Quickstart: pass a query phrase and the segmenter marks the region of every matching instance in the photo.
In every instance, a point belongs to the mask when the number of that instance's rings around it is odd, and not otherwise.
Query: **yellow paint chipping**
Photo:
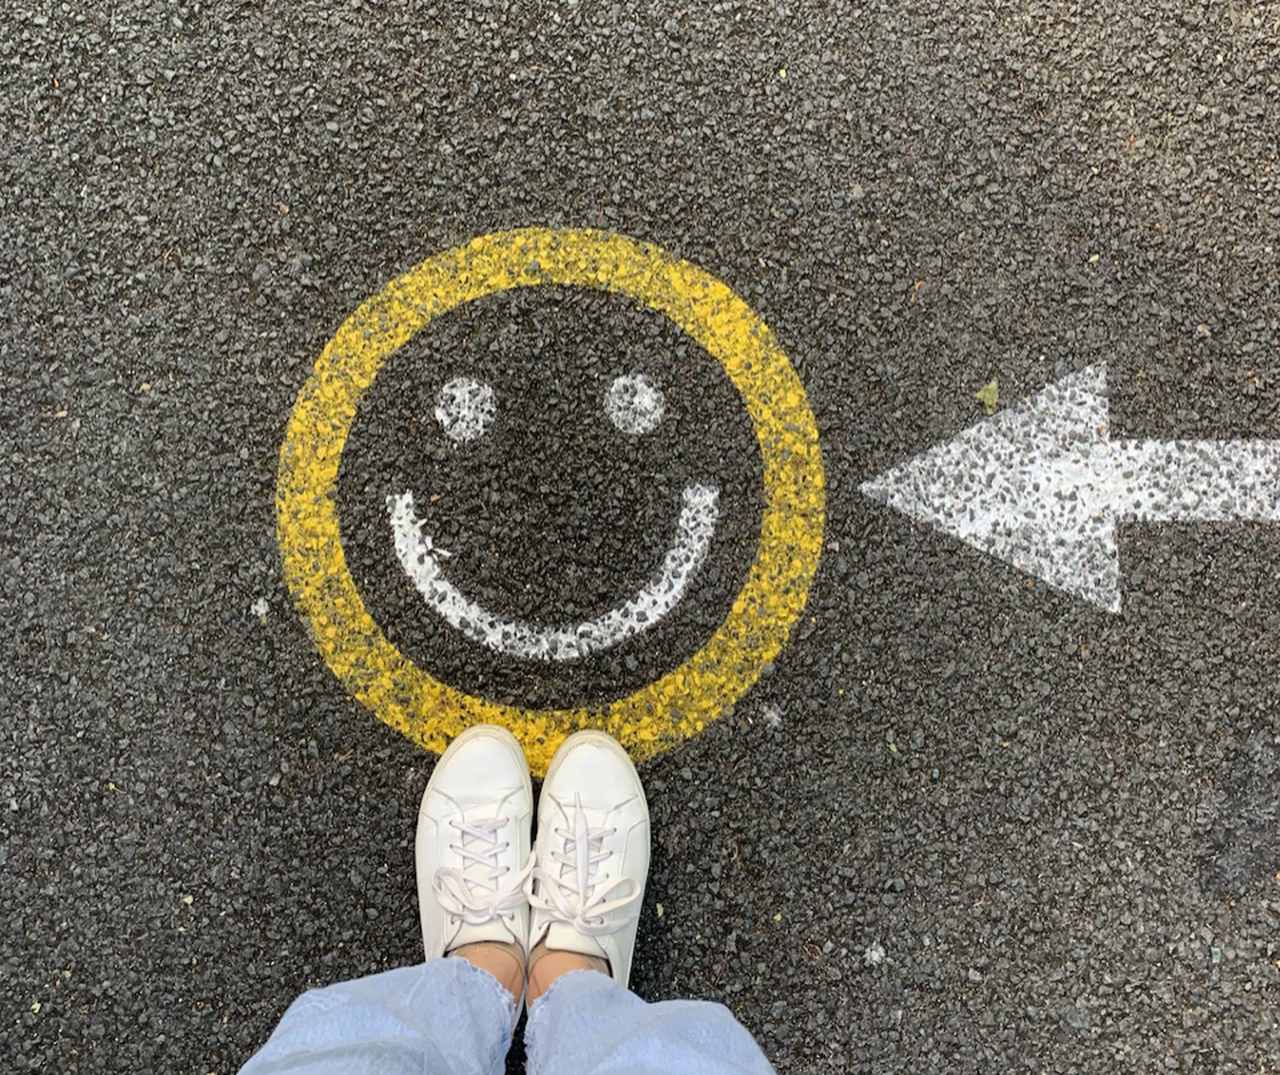
[[[277,488],[277,532],[287,584],[328,666],[349,691],[381,719],[430,751],[440,752],[465,727],[485,721],[508,727],[524,745],[532,770],[541,776],[562,738],[584,727],[605,729],[641,761],[698,732],[744,694],[783,647],[803,607],[822,550],[825,505],[824,478],[816,425],[803,386],[767,325],[727,286],[695,265],[674,258],[656,246],[602,231],[531,228],[483,236],[424,261],[361,305],[330,339],[298,396],[280,452]],[[763,460],[763,511],[759,552],[727,618],[703,648],[680,667],[626,697],[599,706],[549,710],[524,709],[466,694],[432,677],[397,651],[368,613],[348,568],[341,542],[336,494],[341,455],[360,400],[387,359],[437,316],[465,303],[512,288],[563,284],[620,293],[668,317],[722,364],[751,417]]]

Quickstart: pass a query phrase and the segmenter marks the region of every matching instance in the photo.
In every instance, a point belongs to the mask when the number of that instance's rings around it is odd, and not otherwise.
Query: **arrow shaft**
[[[1252,520],[1280,523],[1280,441],[1172,441],[1122,440],[1096,446],[1100,484],[1098,492],[1107,511],[1117,519],[1145,522],[1220,522]]]

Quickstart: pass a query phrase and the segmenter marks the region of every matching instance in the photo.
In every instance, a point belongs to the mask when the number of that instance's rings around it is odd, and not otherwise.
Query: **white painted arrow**
[[[1158,441],[1110,439],[1105,364],[1097,364],[1053,383],[1036,395],[861,485],[861,492],[913,518],[943,530],[1067,592],[1116,613],[1121,611],[1120,570],[1115,528],[1118,521],[1165,522],[1280,521],[1280,441]]]

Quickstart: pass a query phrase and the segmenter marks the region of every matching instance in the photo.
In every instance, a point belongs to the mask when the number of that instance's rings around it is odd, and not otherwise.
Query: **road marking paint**
[[[581,727],[601,728],[615,736],[640,760],[700,731],[744,694],[782,649],[804,607],[821,552],[825,512],[825,485],[817,427],[802,384],[769,327],[722,281],[658,248],[620,235],[584,229],[532,228],[486,235],[427,259],[362,304],[327,343],[298,396],[281,446],[277,485],[277,529],[285,580],[322,656],[341,683],[380,718],[428,750],[439,751],[466,726],[485,721],[508,727],[523,742],[532,770],[541,775],[562,738]],[[387,359],[438,316],[467,302],[520,287],[549,285],[589,288],[621,294],[667,317],[718,361],[737,390],[752,422],[763,463],[761,528],[756,557],[728,615],[704,646],[677,668],[623,698],[597,705],[559,709],[526,709],[468,694],[437,680],[398,651],[369,614],[348,568],[341,540],[336,493],[341,456],[360,401]]]
[[[469,442],[483,435],[493,420],[496,410],[494,390],[487,384],[465,377],[458,377],[444,384],[438,394],[434,415],[446,436],[456,443]]]
[[[1169,441],[1110,440],[1106,364],[1096,364],[1051,384],[1033,397],[861,485],[861,491],[915,519],[926,522],[1069,593],[1114,613],[1122,612],[1119,552],[1115,532],[1117,522],[1212,522],[1251,521],[1280,522],[1280,441]]]
[[[654,626],[682,600],[693,577],[705,557],[718,519],[718,487],[694,484],[685,488],[676,539],[652,579],[625,603],[593,619],[566,626],[535,625],[495,614],[464,595],[444,576],[439,556],[415,515],[412,492],[387,498],[397,558],[427,604],[457,631],[490,649],[513,657],[549,661],[574,660],[608,649]]]
[[[606,391],[604,406],[611,423],[622,432],[632,435],[642,435],[655,429],[662,419],[665,404],[662,391],[644,374],[617,376]]]

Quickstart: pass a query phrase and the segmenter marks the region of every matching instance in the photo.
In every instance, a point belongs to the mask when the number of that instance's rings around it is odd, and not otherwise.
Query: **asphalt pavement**
[[[794,550],[779,652],[733,674],[717,719],[634,740],[654,819],[654,856],[632,985],[646,999],[696,997],[726,1002],[782,1072],[1280,1072],[1280,527],[1264,521],[1121,523],[1119,613],[1090,603],[861,493],[862,484],[1078,372],[1106,364],[1112,435],[1166,441],[1280,439],[1280,3],[1002,4],[395,2],[7,4],[0,20],[0,690],[0,871],[9,912],[0,943],[0,1056],[15,1071],[234,1073],[302,990],[418,960],[413,822],[435,756],[421,744],[466,719],[448,710],[396,731],[384,709],[355,699],[283,567],[276,488],[291,416],[323,350],[353,310],[426,258],[507,229],[594,229],[627,237],[722,280],[767,327],[803,391],[786,406],[635,297],[543,279],[444,311],[383,363],[355,408],[332,494],[350,581],[395,652],[449,690],[502,708],[598,714],[709,652],[774,535],[766,416],[790,453],[809,414],[820,450],[821,496],[781,521],[822,524],[810,583]],[[411,492],[457,592],[510,625],[589,622],[641,591],[682,532],[681,495],[696,483],[718,491],[716,527],[670,614],[590,655],[555,661],[517,655],[453,628],[397,561],[387,500]],[[478,437],[455,441],[436,412],[457,379],[493,390]],[[662,411],[646,432],[626,431],[605,401],[614,382],[660,389]]]

